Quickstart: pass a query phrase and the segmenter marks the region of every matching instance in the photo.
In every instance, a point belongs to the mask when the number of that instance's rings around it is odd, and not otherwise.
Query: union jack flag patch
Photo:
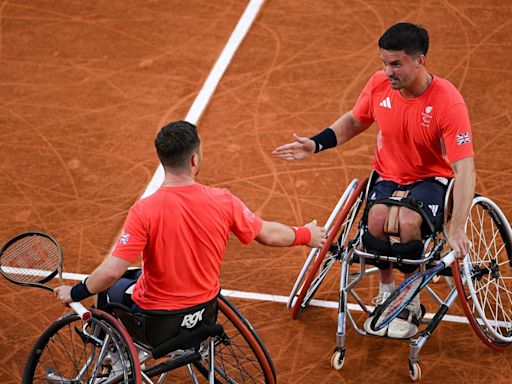
[[[457,144],[460,145],[466,144],[471,142],[471,139],[469,133],[464,133],[462,134],[457,134],[456,136]]]
[[[128,242],[130,235],[129,233],[123,232],[121,236],[120,235],[119,243],[126,245]]]

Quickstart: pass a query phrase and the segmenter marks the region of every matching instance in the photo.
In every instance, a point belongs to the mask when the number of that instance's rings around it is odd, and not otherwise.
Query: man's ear
[[[419,66],[425,66],[426,58],[426,56],[422,54],[420,54],[416,59],[416,65]]]
[[[192,156],[190,162],[191,160],[191,164],[194,168],[195,167],[198,165],[199,161],[199,157],[198,153],[194,153]]]

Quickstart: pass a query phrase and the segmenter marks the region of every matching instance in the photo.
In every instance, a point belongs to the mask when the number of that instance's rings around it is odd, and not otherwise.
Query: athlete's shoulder
[[[232,200],[234,195],[226,188],[211,187],[201,184],[197,184],[197,190],[198,194],[203,196],[204,198],[209,199],[219,205],[227,204],[231,205]]]
[[[151,211],[153,207],[159,205],[162,199],[163,194],[162,191],[162,187],[150,195],[142,198],[136,201],[132,206],[130,210],[138,214],[146,214]]]
[[[457,88],[448,80],[441,77],[434,76],[434,91],[435,97],[441,99],[443,103],[450,105],[461,103],[465,104],[463,97]]]
[[[374,72],[370,78],[368,82],[371,86],[375,89],[383,87],[389,87],[389,81],[383,70],[379,70],[375,72]]]

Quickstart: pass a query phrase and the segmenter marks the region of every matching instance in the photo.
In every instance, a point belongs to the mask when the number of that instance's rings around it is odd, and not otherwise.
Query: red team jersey
[[[244,243],[249,243],[256,237],[261,229],[263,221],[253,213],[235,196],[225,189],[211,188],[197,183],[189,186],[173,187],[162,187],[154,194],[135,203],[130,210],[124,225],[123,232],[112,253],[112,255],[135,263],[142,254],[143,273],[135,285],[132,297],[133,301],[142,308],[147,309],[176,310],[191,307],[208,301],[217,295],[220,289],[219,277],[220,269],[230,230]]]
[[[378,71],[371,77],[359,97],[352,111],[355,118],[362,123],[378,122],[379,130],[372,166],[384,180],[390,180],[400,184],[408,184],[437,176],[453,178],[451,163],[473,155],[472,135],[467,108],[462,97],[456,88],[447,80],[434,76],[432,82],[424,93],[416,98],[406,98],[397,90],[392,89],[384,71]]]

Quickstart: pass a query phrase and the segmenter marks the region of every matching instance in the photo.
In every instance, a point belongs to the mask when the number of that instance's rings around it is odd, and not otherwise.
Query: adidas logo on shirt
[[[379,105],[385,108],[391,109],[392,105],[391,107],[390,97],[389,96],[385,98],[387,99],[382,100]]]

